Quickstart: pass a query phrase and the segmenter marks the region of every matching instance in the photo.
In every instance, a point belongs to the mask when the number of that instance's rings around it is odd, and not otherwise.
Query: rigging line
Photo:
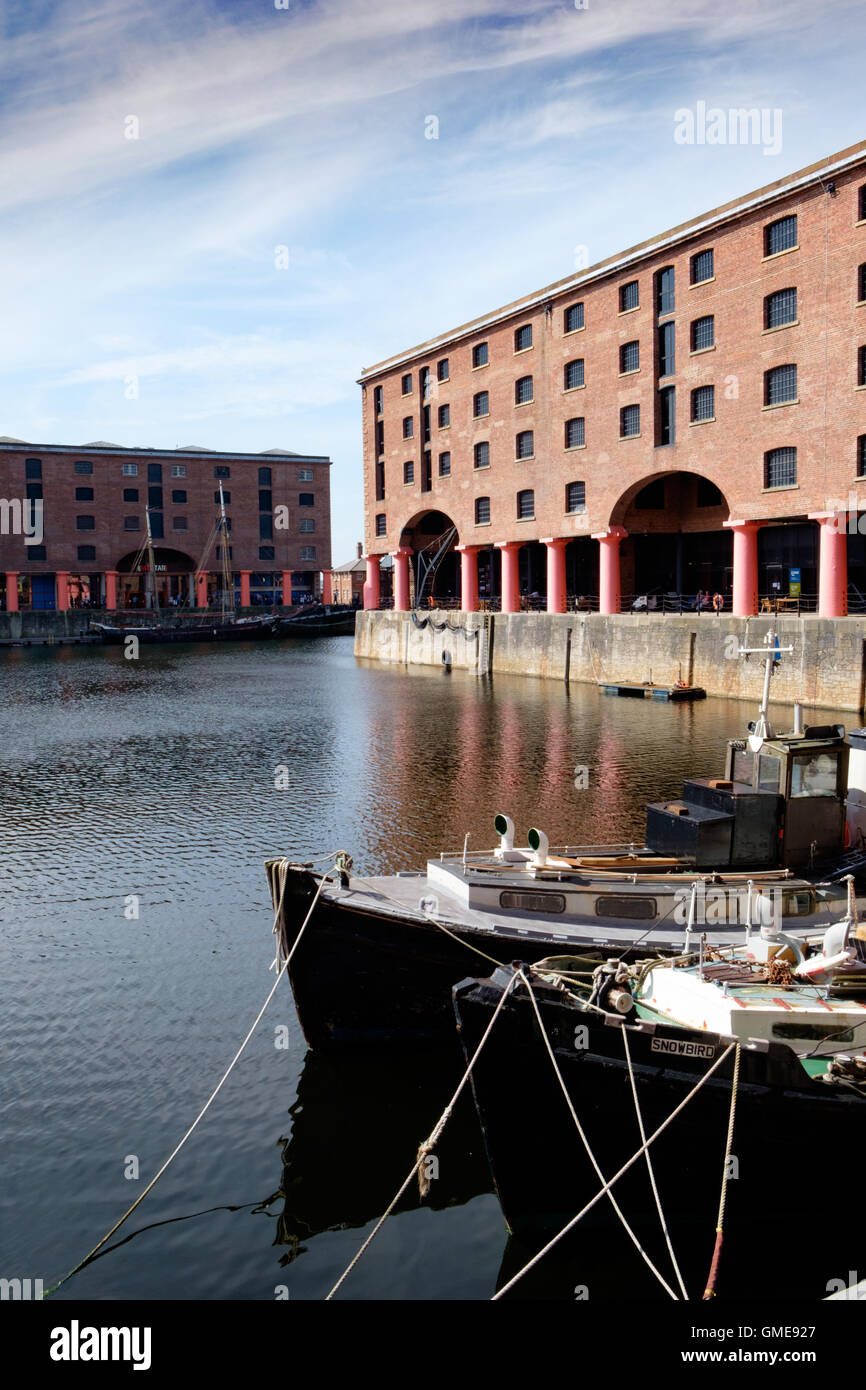
[[[558,1064],[540,1013],[534,992],[522,970],[518,970],[517,974],[526,986],[542,1036],[543,1041],[573,1121],[593,1168],[601,1182],[605,1185],[605,1178],[578,1117]],[[607,1187],[607,1195],[613,1209],[638,1252],[664,1289],[674,1301],[678,1301],[677,1295],[658,1270],[638,1239],[611,1191]]]
[[[653,1134],[588,1203],[514,1276],[492,1297],[491,1301],[497,1301],[507,1292],[565,1236],[576,1226],[579,1222],[601,1199],[605,1194],[638,1160],[689,1103],[734,1049],[736,1045],[733,1041],[721,1056],[717,1059],[689,1093]]]
[[[688,1294],[676,1259],[656,1183],[653,1165],[650,1154],[646,1150],[645,1155],[648,1173],[662,1229],[673,1268],[684,1300],[688,1302]],[[632,1093],[641,1140],[646,1143],[646,1135],[639,1101],[628,1039],[628,1029],[623,1025],[622,1032]]]
[[[707,1301],[715,1296],[715,1286],[717,1281],[723,1243],[723,1230],[730,1162],[733,1139],[741,1054],[740,1042],[737,1042],[735,1055],[729,1120],[726,1140],[722,1183],[716,1229],[716,1237],[709,1276],[702,1301]]]
[[[435,1145],[453,1111],[454,1106],[470,1077],[473,1068],[518,977],[516,974],[503,991],[489,1023],[451,1099],[434,1127],[429,1138],[419,1147],[418,1158],[398,1191],[386,1210],[326,1297],[326,1301],[330,1301],[367,1249],[420,1169],[430,1151]]]
[[[193,1122],[174,1149],[142,1192],[121,1217],[82,1260],[53,1286],[42,1295],[47,1298],[90,1262],[147,1196],[191,1135],[213,1102],[243,1052],[265,1012],[279,984],[302,937],[327,878],[324,875],[293,946],[287,956],[255,1020],[217,1085]],[[277,912],[281,911],[285,885],[285,878]]]

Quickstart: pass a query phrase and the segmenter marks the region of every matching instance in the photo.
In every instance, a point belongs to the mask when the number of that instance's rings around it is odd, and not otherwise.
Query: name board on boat
[[[651,1050],[656,1052],[702,1058],[712,1058],[715,1054],[716,1049],[714,1045],[681,1040],[662,1038],[653,1038],[651,1042]]]

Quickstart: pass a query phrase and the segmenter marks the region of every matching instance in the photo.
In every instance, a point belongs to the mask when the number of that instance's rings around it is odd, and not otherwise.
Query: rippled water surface
[[[0,776],[3,830],[2,889],[1,1274],[53,1281],[84,1256],[134,1199],[192,1121],[254,1019],[272,983],[272,918],[262,864],[266,856],[349,850],[362,873],[419,867],[431,851],[492,844],[494,812],[508,811],[523,836],[530,823],[546,828],[552,843],[642,839],[644,803],[677,792],[684,776],[722,772],[724,743],[754,712],[739,702],[708,701],[694,706],[604,698],[592,687],[498,677],[494,683],[434,669],[408,672],[355,662],[350,638],[309,642],[143,651],[140,662],[127,662],[119,649],[12,650],[0,655]],[[278,1285],[299,1299],[323,1298],[399,1185],[454,1087],[454,1067],[428,1059],[354,1057],[338,1064],[305,1052],[286,982],[219,1097],[181,1154],[103,1256],[67,1284],[58,1298],[272,1298]],[[411,1191],[342,1290],[350,1298],[488,1298],[504,1263],[513,1262],[468,1103],[456,1116],[441,1153],[441,1176],[424,1208]],[[575,768],[589,767],[589,789],[575,790]],[[278,768],[288,768],[289,789],[274,789]],[[279,1026],[288,1025],[289,1047],[277,1048]]]

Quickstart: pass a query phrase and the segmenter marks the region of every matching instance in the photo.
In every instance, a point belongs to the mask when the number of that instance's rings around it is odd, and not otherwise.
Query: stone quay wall
[[[735,618],[729,615],[585,614],[488,614],[432,610],[414,620],[411,613],[377,610],[357,613],[354,654],[359,658],[406,665],[449,666],[482,674],[521,675],[593,684],[653,681],[655,685],[671,685],[679,678],[704,688],[708,695],[756,701],[762,692],[763,668],[761,656],[736,657],[737,646],[759,647],[772,626],[782,647],[791,646],[773,679],[772,702],[793,704],[797,699],[812,708],[862,711],[866,697],[866,618],[822,619],[812,616]]]

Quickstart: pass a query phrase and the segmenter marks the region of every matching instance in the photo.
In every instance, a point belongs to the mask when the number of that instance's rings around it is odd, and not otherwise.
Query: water
[[[362,873],[421,867],[428,852],[492,844],[495,811],[512,814],[521,840],[534,823],[555,843],[642,839],[644,803],[676,793],[684,776],[722,771],[724,742],[754,711],[736,701],[678,705],[604,698],[592,687],[497,677],[493,684],[437,669],[409,671],[356,662],[349,639],[143,651],[136,663],[114,648],[7,651],[0,662],[0,777],[3,824],[0,973],[3,982],[0,1144],[0,1276],[55,1280],[78,1262],[131,1204],[197,1114],[251,1024],[272,983],[272,917],[262,862],[271,855],[309,856],[346,848]],[[404,1178],[454,1086],[454,1066],[416,1058],[326,1060],[306,1053],[285,983],[221,1094],[177,1159],[103,1255],[61,1289],[56,1298],[229,1299],[320,1299],[326,1294]],[[353,1299],[485,1299],[493,1293],[502,1263],[515,1267],[468,1103],[460,1110],[440,1152],[440,1176],[423,1208],[413,1188],[341,1291]],[[289,789],[274,788],[278,768],[288,768]],[[588,767],[588,788],[574,786],[580,767]]]

